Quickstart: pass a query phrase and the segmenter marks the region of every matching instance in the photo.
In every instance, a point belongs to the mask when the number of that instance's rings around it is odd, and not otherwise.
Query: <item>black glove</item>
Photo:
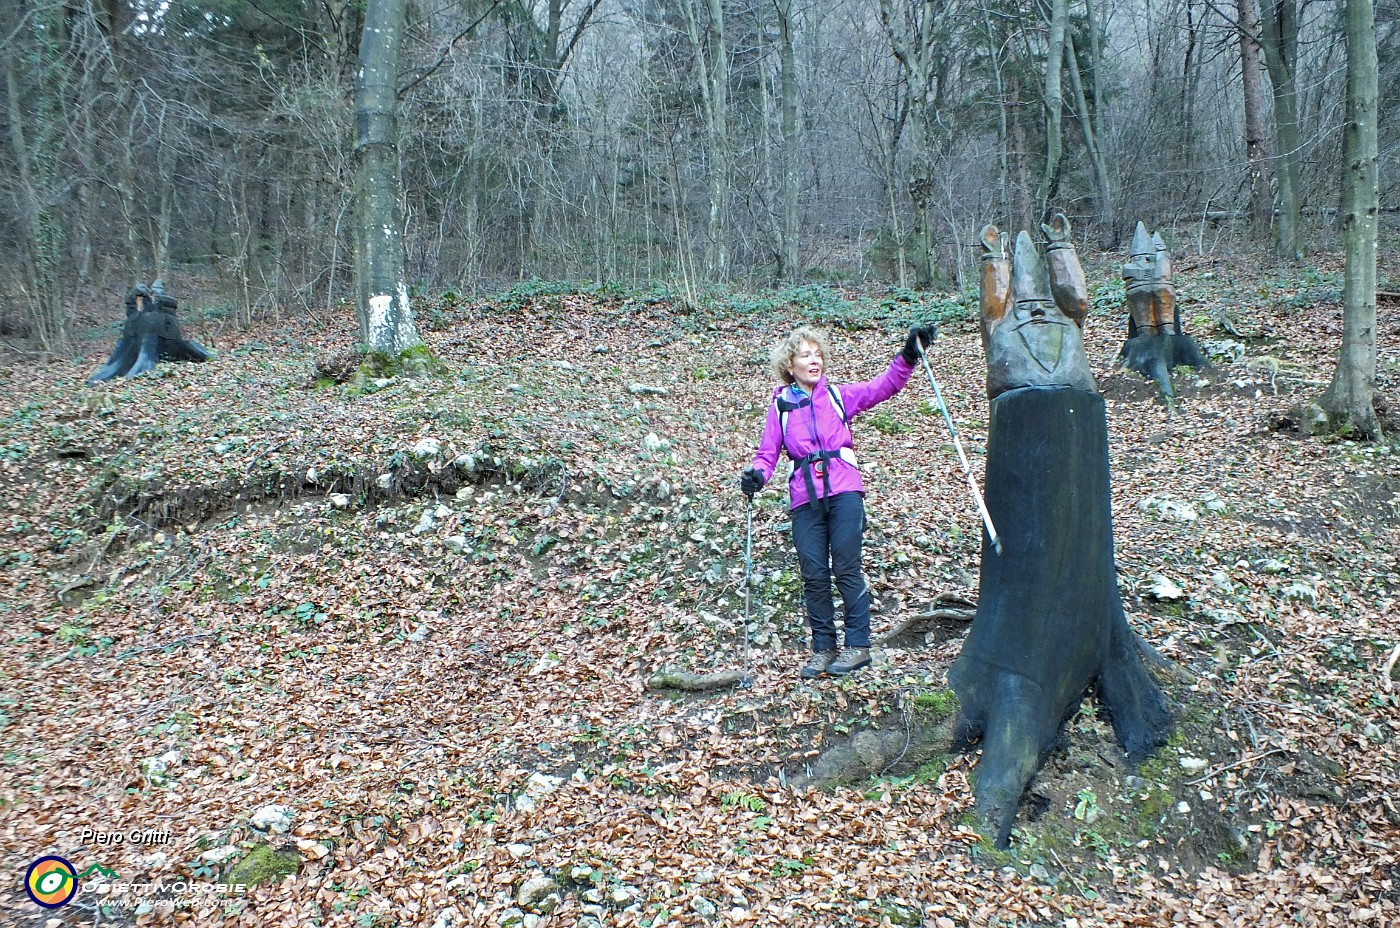
[[[916,365],[919,361],[920,355],[919,346],[927,347],[938,335],[936,323],[916,326],[911,329],[901,354],[910,365]]]
[[[740,481],[740,487],[742,492],[751,499],[764,486],[765,480],[761,472],[756,467],[752,466],[743,471]]]

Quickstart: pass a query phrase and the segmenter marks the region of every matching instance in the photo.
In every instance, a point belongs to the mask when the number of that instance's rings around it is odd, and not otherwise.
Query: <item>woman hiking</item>
[[[754,461],[741,475],[740,488],[750,499],[766,484],[775,470],[780,452],[785,450],[794,466],[789,485],[793,540],[798,554],[813,656],[799,674],[804,679],[847,674],[870,664],[870,594],[861,572],[861,549],[865,523],[864,488],[857,464],[849,422],[859,414],[892,397],[906,385],[920,357],[920,347],[928,345],[937,334],[934,326],[917,326],[910,331],[902,351],[894,357],[884,375],[867,382],[833,386],[824,377],[830,353],[824,334],[806,326],[797,328],[773,348],[770,357],[772,372],[786,384],[775,392]],[[844,649],[839,651],[831,584],[833,573],[844,604]]]

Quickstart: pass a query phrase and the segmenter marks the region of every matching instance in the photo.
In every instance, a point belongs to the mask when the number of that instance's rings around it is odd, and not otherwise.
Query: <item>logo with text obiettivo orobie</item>
[[[25,888],[30,898],[39,905],[46,908],[58,908],[68,903],[77,894],[78,880],[76,870],[70,862],[59,856],[46,856],[38,859],[30,867],[26,875]]]
[[[28,869],[25,879],[25,888],[29,898],[41,907],[55,909],[64,906],[76,896],[81,879],[95,872],[107,877],[116,877],[117,873],[95,862],[79,874],[71,863],[63,857],[50,855],[37,859]]]

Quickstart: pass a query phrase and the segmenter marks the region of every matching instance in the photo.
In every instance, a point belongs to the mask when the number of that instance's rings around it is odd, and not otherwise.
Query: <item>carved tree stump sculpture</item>
[[[1143,222],[1138,222],[1131,245],[1132,254],[1122,269],[1129,313],[1127,338],[1119,355],[1121,365],[1156,381],[1164,401],[1170,406],[1175,399],[1171,373],[1175,366],[1186,366],[1196,369],[1210,366],[1193,338],[1183,332],[1171,277],[1171,260],[1164,241],[1159,232],[1149,234]]]
[[[207,361],[213,355],[207,349],[184,337],[175,313],[178,305],[174,298],[165,293],[161,281],[157,280],[150,289],[139,283],[128,292],[125,303],[126,319],[122,333],[106,364],[86,382],[92,385],[119,376],[133,377],[154,369],[160,360],[199,362]]]
[[[982,736],[983,752],[977,771],[975,791],[979,814],[1000,847],[1006,845],[1022,794],[1086,692],[1093,689],[1130,758],[1139,759],[1164,741],[1171,719],[1163,695],[1144,664],[1135,633],[1128,627],[1116,583],[1105,406],[1088,366],[1080,330],[1088,308],[1087,287],[1062,213],[1046,226],[1048,270],[1027,232],[1017,235],[1013,259],[1007,260],[1001,234],[993,225],[982,229],[981,327],[988,364],[987,388],[991,402],[984,498],[1004,548],[997,556],[984,532],[978,610],[963,648],[948,676],[960,700],[964,736]]]

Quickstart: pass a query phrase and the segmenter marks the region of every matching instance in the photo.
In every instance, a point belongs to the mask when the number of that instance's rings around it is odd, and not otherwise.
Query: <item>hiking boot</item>
[[[800,675],[802,679],[814,679],[821,676],[838,656],[837,650],[831,650],[814,652],[811,658],[801,671]]]
[[[847,647],[833,660],[826,667],[826,672],[831,675],[838,676],[844,675],[867,666],[871,663],[871,652],[869,648]]]

